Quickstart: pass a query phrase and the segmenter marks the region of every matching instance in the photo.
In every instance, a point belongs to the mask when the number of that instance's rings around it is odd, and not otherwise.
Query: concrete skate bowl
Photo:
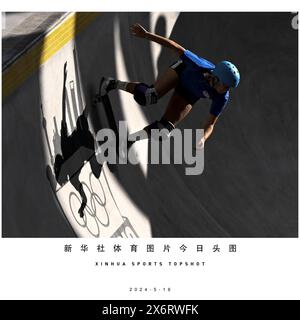
[[[133,13],[72,13],[42,39],[13,63],[3,68],[3,129],[3,181],[2,232],[4,237],[266,237],[294,237],[298,235],[297,190],[297,120],[298,54],[297,31],[291,27],[292,13]],[[129,25],[137,21],[153,32],[170,37],[192,51],[214,62],[225,59],[234,61],[240,69],[242,80],[238,89],[232,92],[230,103],[218,121],[213,135],[205,147],[205,170],[200,176],[186,176],[184,165],[154,165],[136,164],[117,165],[114,170],[105,163],[102,167],[95,161],[93,139],[98,130],[108,125],[101,103],[94,107],[92,102],[102,76],[109,76],[124,80],[140,81],[151,84],[176,58],[166,49],[129,35]],[[147,108],[138,106],[129,94],[122,92],[110,92],[110,98],[115,121],[126,120],[132,133],[160,118],[171,94],[161,99],[158,104]],[[209,102],[199,101],[179,127],[197,129],[209,115]],[[54,167],[62,153],[66,153],[58,179],[54,174]],[[140,157],[147,157],[147,144],[139,142],[135,148]],[[86,196],[83,219],[77,212]]]

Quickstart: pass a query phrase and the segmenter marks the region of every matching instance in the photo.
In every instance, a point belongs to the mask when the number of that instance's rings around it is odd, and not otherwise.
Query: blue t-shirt
[[[207,98],[212,100],[211,108],[210,109],[210,113],[218,117],[224,109],[229,99],[229,90],[223,94],[217,93],[215,89],[212,88],[204,77],[203,73],[207,72],[211,73],[214,69],[215,65],[209,61],[205,59],[200,57],[188,50],[186,50],[180,58],[184,63],[184,68],[182,73],[180,77],[180,86],[184,91],[185,96],[187,96],[189,100],[192,104],[201,98]]]

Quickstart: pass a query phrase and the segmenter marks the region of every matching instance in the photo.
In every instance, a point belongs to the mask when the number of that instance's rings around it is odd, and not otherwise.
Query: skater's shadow
[[[87,203],[87,198],[79,178],[83,167],[88,162],[89,162],[92,172],[97,179],[100,177],[102,166],[97,161],[95,155],[95,140],[93,135],[90,130],[87,118],[88,114],[88,106],[86,106],[82,114],[77,119],[75,129],[69,135],[66,118],[66,90],[67,68],[67,63],[64,64],[64,76],[62,102],[62,117],[60,133],[60,140],[61,154],[56,154],[54,164],[54,172],[57,183],[61,186],[69,181],[79,193],[82,199],[81,206],[78,211],[81,217],[83,217],[83,213]]]

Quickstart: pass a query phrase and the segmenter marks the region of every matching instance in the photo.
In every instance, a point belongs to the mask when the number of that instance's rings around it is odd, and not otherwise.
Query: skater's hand
[[[145,38],[147,34],[147,31],[139,24],[137,23],[135,24],[130,27],[130,31],[132,35],[137,36],[135,37]]]
[[[204,148],[205,142],[205,138],[203,137],[197,142],[196,146],[196,150],[200,150]]]

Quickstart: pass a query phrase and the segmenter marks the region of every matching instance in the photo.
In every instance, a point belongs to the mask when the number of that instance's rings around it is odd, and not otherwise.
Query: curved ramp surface
[[[2,229],[3,237],[37,237],[79,236],[113,237],[294,237],[298,235],[297,190],[297,140],[298,54],[297,31],[291,27],[292,14],[286,13],[128,13],[74,14],[69,15],[34,47],[3,71],[3,188]],[[138,22],[153,32],[170,37],[192,51],[214,62],[226,59],[234,61],[240,70],[242,78],[239,88],[232,93],[229,105],[219,119],[212,137],[205,145],[205,170],[200,176],[187,176],[183,165],[147,165],[142,161],[137,165],[100,166],[95,157],[95,135],[100,129],[111,125],[103,104],[93,105],[93,101],[101,76],[109,76],[124,80],[140,81],[151,84],[176,59],[169,51],[147,41],[131,37],[128,31],[130,24]],[[137,105],[130,94],[123,92],[110,92],[114,121],[127,121],[130,132],[134,132],[162,116],[170,94],[161,99],[157,105],[146,108]],[[203,100],[196,104],[188,117],[178,127],[198,129],[208,116],[209,104]],[[133,146],[139,157],[147,157],[148,143],[140,142]],[[60,175],[54,178],[54,166],[61,154],[65,155]],[[84,217],[80,219],[78,211],[85,201]]]

